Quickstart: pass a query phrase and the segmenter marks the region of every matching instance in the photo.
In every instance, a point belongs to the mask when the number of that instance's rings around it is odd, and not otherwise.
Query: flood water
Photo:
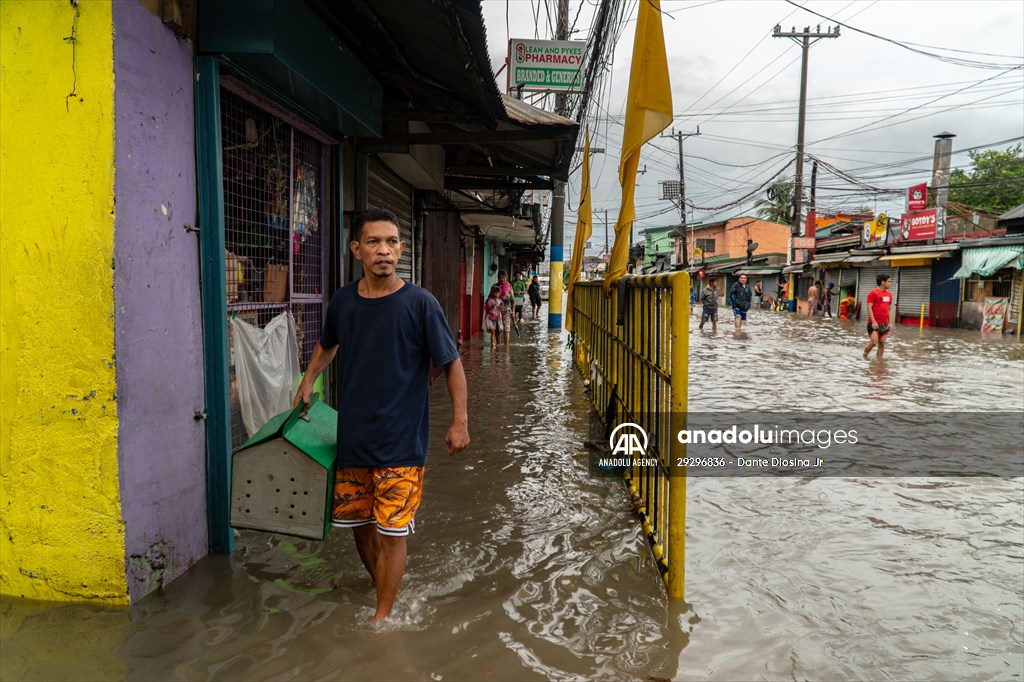
[[[335,530],[324,543],[243,531],[232,556],[209,557],[165,589],[126,609],[2,601],[2,679],[291,680],[582,680],[586,679],[777,680],[1018,680],[1024,677],[1024,479],[695,478],[688,481],[686,602],[670,604],[620,480],[589,478],[582,444],[588,429],[588,403],[561,336],[550,335],[545,320],[528,320],[509,351],[490,351],[478,335],[463,350],[470,386],[471,449],[450,459],[441,445],[450,411],[443,380],[432,388],[433,444],[425,492],[393,623],[379,633],[365,628],[375,597],[348,534]],[[714,335],[691,326],[690,410],[958,411],[1024,409],[1024,345],[1013,339],[983,339],[978,332],[896,330],[883,362],[863,361],[864,326],[753,312],[743,335],[735,337],[727,320]]]

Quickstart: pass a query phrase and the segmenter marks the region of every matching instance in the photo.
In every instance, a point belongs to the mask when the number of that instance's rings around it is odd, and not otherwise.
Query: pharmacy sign
[[[524,91],[547,91],[562,92],[579,89],[582,78],[582,67],[586,44],[584,41],[554,41],[513,39],[509,41],[509,69],[508,92],[520,89]]]

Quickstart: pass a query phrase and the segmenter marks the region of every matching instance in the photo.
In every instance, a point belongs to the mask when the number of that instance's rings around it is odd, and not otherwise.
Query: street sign
[[[701,248],[698,247],[693,249],[693,258],[694,260],[698,260],[702,259],[703,255],[703,252]]]
[[[793,237],[793,249],[815,249],[815,237]]]
[[[582,66],[586,45],[585,41],[556,41],[513,39],[509,42],[509,72],[508,88],[510,92],[520,88],[524,91],[548,91],[563,92],[579,89],[582,77]]]
[[[913,186],[908,189],[908,198],[907,202],[908,210],[912,212],[925,210],[927,202],[927,183],[921,183],[921,184]]]
[[[906,213],[901,216],[901,227],[899,236],[901,241],[912,241],[932,239],[937,238],[937,208],[923,211]]]

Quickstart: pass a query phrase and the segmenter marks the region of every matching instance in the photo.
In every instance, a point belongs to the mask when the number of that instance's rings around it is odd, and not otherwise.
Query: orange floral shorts
[[[393,536],[407,536],[414,527],[414,516],[421,503],[425,467],[420,466],[376,468],[340,468],[336,470],[332,512],[332,525],[336,527],[354,527],[375,523],[380,533]]]

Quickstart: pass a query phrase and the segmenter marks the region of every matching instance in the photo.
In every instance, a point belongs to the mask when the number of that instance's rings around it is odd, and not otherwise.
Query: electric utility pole
[[[609,245],[609,232],[608,213],[607,209],[604,209],[604,222],[605,242],[605,246],[604,250],[606,257],[610,256]]]
[[[816,159],[812,164],[810,199],[810,210],[816,211],[816,191],[817,185],[818,163]]]
[[[701,134],[698,126],[694,133],[672,132],[667,135],[662,133],[661,137],[673,138],[677,140],[678,146],[678,156],[679,180],[678,197],[680,208],[680,230],[683,241],[683,266],[689,266],[689,241],[687,237],[687,222],[686,218],[684,161],[683,146],[683,139],[692,136],[697,136]],[[664,195],[672,194],[670,186],[663,185],[663,198],[672,198]]]
[[[957,136],[953,133],[945,131],[934,135],[935,141],[932,180],[931,184],[937,213],[937,229],[936,236],[940,238],[944,237],[947,214],[952,148],[953,138]]]
[[[811,179],[809,213],[814,212],[815,220],[817,217],[816,197],[817,187],[818,165],[818,161],[814,160],[812,164]],[[812,226],[808,224],[807,229],[812,232],[809,236],[815,236],[816,230],[816,225]]]
[[[562,325],[563,242],[565,195],[565,182],[555,180],[553,187],[550,240],[551,258],[550,265],[548,330],[560,330]],[[556,40],[564,41],[568,39],[568,22],[569,0],[558,0]],[[567,101],[565,94],[556,94],[556,113],[564,117]]]
[[[805,124],[807,85],[808,61],[809,47],[822,38],[839,38],[839,25],[823,33],[819,24],[813,32],[808,26],[801,32],[796,32],[795,27],[788,32],[781,31],[781,25],[775,25],[772,37],[790,38],[802,47],[802,59],[796,168],[793,206],[794,210],[792,232],[794,236],[802,235],[801,226]]]

